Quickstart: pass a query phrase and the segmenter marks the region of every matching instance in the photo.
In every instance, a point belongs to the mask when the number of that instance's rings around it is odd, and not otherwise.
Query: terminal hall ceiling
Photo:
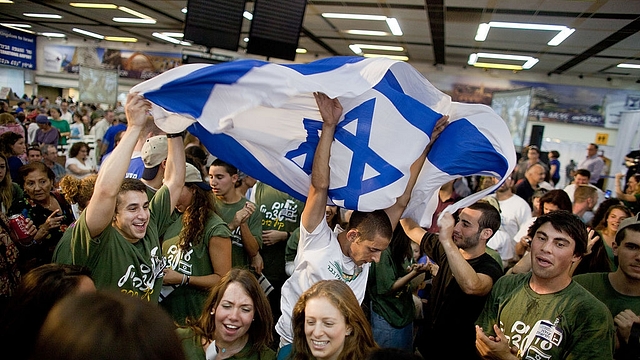
[[[640,79],[640,0],[358,0],[348,1],[308,0],[298,46],[307,53],[299,55],[295,61],[306,61],[334,55],[355,55],[356,49],[369,56],[390,55],[407,57],[410,63],[416,63],[465,67],[477,63],[491,63],[517,67],[527,63],[527,59],[537,59],[528,72],[582,76],[616,77]],[[30,24],[30,30],[38,34],[49,33],[65,34],[69,38],[86,38],[89,42],[97,39],[75,32],[74,28],[111,37],[135,38],[140,43],[168,44],[152,33],[183,33],[187,1],[159,0],[107,0],[101,4],[115,5],[106,9],[75,7],[68,1],[53,0],[45,1],[13,0],[14,2],[0,1],[0,24]],[[244,19],[239,44],[239,51],[246,47],[245,38],[249,36],[250,20]],[[152,18],[155,23],[121,23],[113,18]],[[558,45],[549,45],[562,28],[569,29],[570,35]],[[326,14],[376,15],[370,19],[354,19],[335,17]],[[547,29],[519,29],[509,24],[553,25]],[[383,19],[396,19],[402,34],[392,34],[389,21]],[[29,17],[24,14],[55,14],[57,18]],[[247,0],[245,10],[251,13],[255,4]],[[477,40],[482,26],[485,32],[483,41]],[[639,67],[618,67],[619,64],[631,64]],[[373,32],[378,35],[362,35],[362,31]]]

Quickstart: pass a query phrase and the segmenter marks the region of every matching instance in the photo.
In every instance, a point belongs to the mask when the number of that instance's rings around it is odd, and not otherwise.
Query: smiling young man
[[[147,120],[146,112],[151,108],[148,102],[136,94],[129,94],[127,101],[126,112],[129,124],[119,144],[113,151],[112,155],[104,162],[96,180],[94,193],[89,204],[73,228],[72,238],[70,251],[74,264],[90,267],[97,289],[116,289],[124,293],[157,303],[162,285],[162,272],[164,268],[159,238],[171,223],[170,217],[183,187],[186,167],[182,139],[179,135],[168,135],[168,145],[167,174],[163,185],[149,202],[146,192],[146,186],[138,179],[124,179],[129,163],[121,159],[129,159],[139,136]]]
[[[370,212],[353,212],[346,230],[338,234],[334,234],[327,224],[325,216],[330,178],[329,162],[332,144],[337,125],[342,116],[342,107],[338,99],[332,99],[321,93],[314,93],[323,121],[322,130],[313,161],[310,186],[306,204],[301,216],[299,244],[293,274],[283,285],[280,304],[282,312],[275,329],[280,336],[280,350],[277,357],[282,360],[289,354],[293,339],[292,318],[293,308],[301,294],[318,281],[337,279],[346,283],[353,291],[360,304],[364,298],[370,262],[379,261],[382,252],[389,244],[393,230],[409,200],[410,194],[426,156],[427,149],[411,167],[411,175],[404,193],[397,199],[396,203],[387,209]],[[448,117],[444,117],[435,127],[432,138],[433,142],[446,123]]]
[[[640,353],[640,220],[637,216],[623,220],[619,226],[613,246],[613,252],[618,260],[618,267],[615,272],[603,273],[588,273],[575,276],[574,280],[590,292],[608,307],[614,319],[617,338],[616,346],[617,350],[615,359],[627,359],[636,358]]]
[[[501,265],[486,252],[486,243],[500,229],[501,219],[499,211],[487,202],[480,201],[461,210],[457,223],[449,212],[444,213],[439,223],[440,229],[439,234],[428,233],[411,219],[402,219],[401,223],[408,236],[415,242],[421,245],[422,251],[440,267],[433,281],[433,285],[425,314],[424,328],[416,339],[416,343],[422,355],[426,357],[436,348],[456,349],[456,356],[463,359],[473,358],[475,354],[474,337],[474,324],[493,285],[503,273]]]
[[[578,217],[566,211],[555,211],[538,217],[530,228],[532,272],[503,276],[494,286],[476,323],[476,346],[483,359],[613,359],[614,331],[612,318],[605,305],[571,279],[571,268],[584,254],[587,244],[587,229]]]

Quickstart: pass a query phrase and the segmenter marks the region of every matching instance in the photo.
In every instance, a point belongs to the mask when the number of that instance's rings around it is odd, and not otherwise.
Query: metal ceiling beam
[[[555,74],[561,74],[567,70],[590,58],[608,48],[616,44],[630,36],[640,31],[640,17],[639,17],[627,25],[585,51],[548,73],[548,75]]]
[[[426,0],[426,9],[429,22],[434,54],[435,64],[445,64],[445,13],[444,0]]]

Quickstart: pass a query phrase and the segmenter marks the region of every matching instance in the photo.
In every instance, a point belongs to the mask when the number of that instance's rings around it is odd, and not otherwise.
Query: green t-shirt
[[[287,241],[287,245],[285,251],[285,260],[286,262],[290,262],[294,261],[297,253],[297,251],[300,235],[300,230],[299,228],[292,232],[292,233]]]
[[[50,117],[50,122],[53,127],[57,129],[61,134],[64,133],[69,133],[70,131],[70,124],[65,120],[54,120]],[[66,145],[67,143],[67,136],[60,136],[59,140],[59,144],[62,145]]]
[[[117,289],[124,293],[156,303],[159,297],[162,284],[160,260],[161,252],[159,236],[165,232],[167,226],[171,224],[170,219],[172,209],[169,189],[164,185],[152,199],[149,206],[150,216],[145,236],[135,243],[130,243],[110,224],[98,237],[92,238],[86,224],[86,211],[83,212],[73,228],[71,243],[71,257],[74,264],[87,266],[92,272],[93,279],[97,289]]]
[[[73,229],[77,223],[75,221],[66,229],[56,247],[55,247],[52,259],[52,263],[73,265],[73,258],[71,250],[71,242]]]
[[[206,354],[202,344],[201,336],[196,336],[191,328],[178,328],[177,330],[178,336],[181,341],[186,360],[206,360]],[[275,352],[266,346],[258,353],[252,351],[252,341],[249,340],[242,350],[233,356],[227,359],[242,360],[275,360],[276,356]]]
[[[414,304],[409,283],[399,291],[391,292],[391,288],[397,279],[407,274],[405,265],[409,266],[409,262],[399,266],[394,263],[391,255],[391,251],[388,247],[381,254],[379,263],[372,263],[369,272],[367,291],[370,297],[373,311],[384,318],[389,324],[397,328],[405,327],[413,321],[415,313],[414,308]]]
[[[614,317],[624,310],[629,309],[633,311],[636,315],[640,315],[640,296],[631,296],[622,294],[616,291],[611,284],[608,277],[608,273],[587,273],[574,276],[573,280],[582,286],[608,307],[613,317]]]
[[[251,259],[245,251],[242,242],[240,235],[240,226],[233,231],[231,236],[232,244],[232,266],[237,267],[248,268],[251,263]],[[249,200],[243,197],[239,201],[233,204],[228,204],[224,203],[216,198],[215,207],[216,212],[227,224],[233,221],[235,214],[244,207],[245,203]],[[262,216],[260,211],[256,210],[253,213],[247,221],[247,224],[251,232],[255,238],[260,248],[262,248],[262,227],[261,222]]]
[[[299,228],[300,218],[305,204],[295,199],[287,194],[261,182],[258,181],[252,195],[259,210],[262,214],[262,230],[275,230],[288,232],[290,233]],[[288,277],[285,272],[285,255],[287,240],[268,246],[262,247],[261,252],[264,262],[264,275],[275,285],[281,286]]]
[[[508,340],[510,346],[517,346],[522,352],[522,359],[596,359],[609,360],[613,358],[613,351],[615,344],[613,319],[607,307],[577,283],[572,281],[564,290],[551,294],[540,295],[533,291],[529,285],[532,273],[505,275],[496,282],[477,321],[487,335],[494,335],[493,325],[498,323]]]
[[[178,247],[179,235],[183,227],[182,214],[169,227],[165,233],[164,240],[162,244],[162,253],[168,261],[168,267],[180,273],[190,276],[204,276],[213,274],[213,268],[209,254],[209,242],[212,237],[230,238],[231,234],[229,229],[219,216],[211,212],[204,228],[204,232],[196,245],[191,244],[188,250],[184,251]],[[189,286],[163,286],[162,291],[164,299],[160,301],[161,306],[168,312],[177,323],[184,324],[186,317],[196,318],[200,316],[209,291]]]

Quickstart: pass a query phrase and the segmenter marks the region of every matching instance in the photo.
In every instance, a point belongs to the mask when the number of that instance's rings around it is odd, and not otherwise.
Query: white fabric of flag
[[[435,206],[430,202],[443,184],[461,176],[480,175],[498,176],[500,183],[453,204],[446,210],[451,212],[475,202],[496,189],[516,165],[515,151],[506,123],[487,106],[452,102],[449,96],[439,91],[409,64],[382,58],[333,57],[306,64],[278,64],[255,60],[241,60],[214,65],[195,64],[179,66],[132,88],[130,92],[139,92],[154,105],[152,111],[157,125],[166,132],[173,133],[187,129],[199,138],[213,155],[231,164],[251,176],[305,202],[309,187],[312,162],[322,126],[322,120],[312,92],[322,92],[333,98],[338,97],[343,107],[343,116],[336,129],[330,157],[331,177],[328,202],[349,209],[368,211],[390,207],[404,190],[408,181],[410,165],[418,158],[430,140],[436,121],[444,114],[450,114],[450,123],[431,148],[405,213],[423,226],[429,226]]]

